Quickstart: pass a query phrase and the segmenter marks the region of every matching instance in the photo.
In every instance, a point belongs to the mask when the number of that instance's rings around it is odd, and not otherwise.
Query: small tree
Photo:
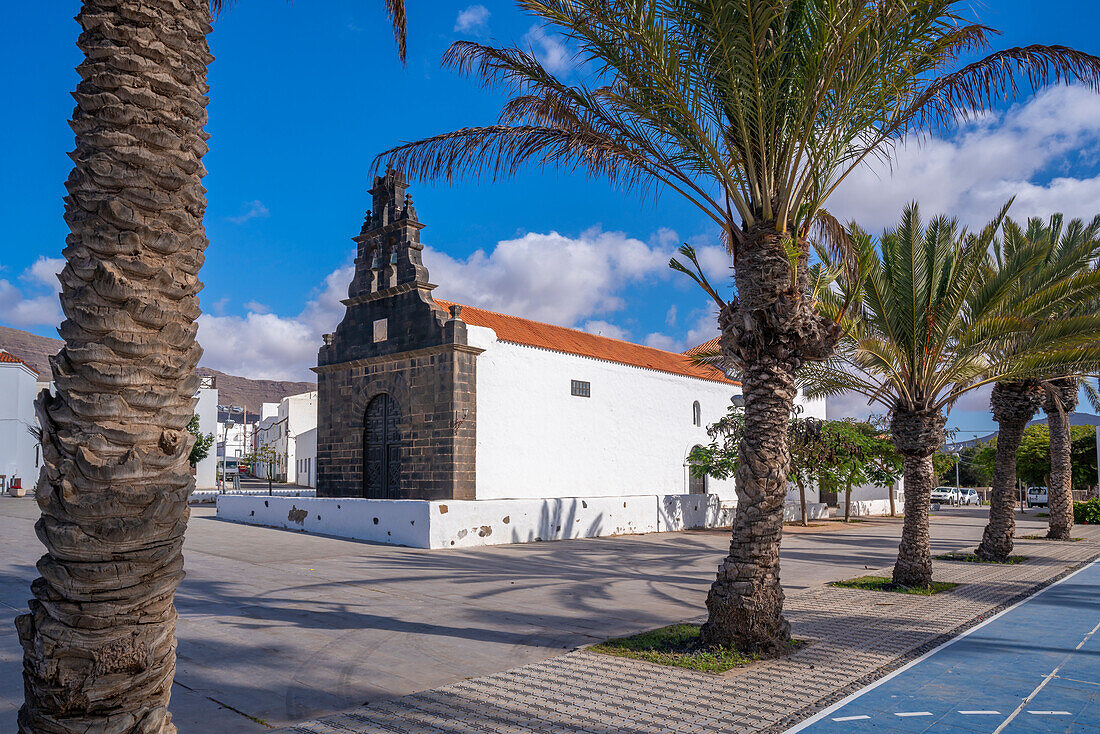
[[[194,415],[187,425],[187,431],[196,438],[189,455],[190,466],[194,467],[209,455],[209,451],[214,442],[215,438],[214,433],[202,434],[200,428],[198,415]]]
[[[263,445],[253,452],[243,458],[253,467],[260,465],[264,465],[269,487],[269,496],[273,495],[272,476],[278,463],[280,455],[272,445]]]

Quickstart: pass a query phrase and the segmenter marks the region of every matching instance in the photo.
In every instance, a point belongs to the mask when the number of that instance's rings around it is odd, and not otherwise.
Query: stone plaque
[[[388,319],[383,318],[373,322],[373,338],[375,343],[386,341],[388,337]]]

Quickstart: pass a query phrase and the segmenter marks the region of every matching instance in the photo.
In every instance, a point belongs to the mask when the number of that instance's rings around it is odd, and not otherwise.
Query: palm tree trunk
[[[891,413],[891,431],[895,446],[903,458],[905,507],[902,536],[897,560],[893,572],[893,582],[912,587],[926,587],[932,582],[929,524],[930,494],[935,484],[935,474],[931,456],[943,445],[946,420],[941,411],[925,412],[913,412],[898,406]]]
[[[701,631],[701,643],[735,648],[747,652],[776,653],[783,649],[790,638],[790,625],[782,615],[784,597],[779,578],[779,551],[790,458],[788,426],[796,393],[794,374],[804,361],[825,359],[835,347],[841,331],[837,325],[818,316],[806,296],[808,281],[805,267],[799,268],[800,278],[793,279],[783,236],[770,224],[752,228],[735,250],[737,299],[722,310],[719,318],[722,331],[722,349],[729,361],[741,369],[745,412],[744,434],[740,442],[736,484],[738,499],[729,554],[722,562],[707,598],[708,619]],[[802,242],[804,257],[809,246]]]
[[[981,542],[976,551],[979,558],[989,561],[1006,562],[1012,553],[1015,523],[1017,453],[1026,427],[1040,406],[1042,399],[1042,388],[1037,380],[995,383],[992,391],[991,402],[993,417],[999,426],[990,501],[989,519]]]
[[[168,706],[175,665],[175,590],[183,577],[182,545],[193,481],[187,462],[193,438],[187,431],[199,382],[193,371],[202,351],[194,340],[200,284],[197,277],[207,242],[203,229],[206,78],[210,21],[206,0],[85,0],[77,19],[83,29],[77,44],[84,53],[71,126],[76,134],[75,166],[67,182],[65,267],[61,275],[64,349],[50,361],[57,395],[40,394],[36,406],[42,428],[44,465],[36,496],[42,512],[35,528],[48,553],[37,563],[41,576],[31,584],[30,612],[15,620],[24,653],[25,702],[19,713],[19,733],[175,733]]]
[[[779,554],[789,453],[786,428],[796,391],[793,375],[780,372],[753,376],[746,370],[743,375],[742,386],[746,402],[745,429],[740,444],[736,483],[738,497],[729,555],[721,565],[707,598],[708,620],[703,628],[701,638],[704,644],[736,648],[744,651],[775,652],[790,639],[790,627],[782,612],[784,596],[779,579]]]
[[[1077,404],[1078,383],[1076,378],[1061,378],[1047,382],[1049,387],[1044,406],[1049,425],[1051,473],[1048,488],[1049,517],[1047,538],[1070,541],[1073,524],[1071,445],[1069,413],[1073,412]]]

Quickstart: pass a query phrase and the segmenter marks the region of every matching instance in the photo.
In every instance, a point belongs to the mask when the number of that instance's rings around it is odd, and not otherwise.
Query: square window
[[[571,380],[571,393],[573,396],[586,397],[586,398],[591,397],[591,389],[590,382],[575,380]]]
[[[373,339],[375,343],[386,341],[388,337],[388,319],[383,318],[373,322]]]

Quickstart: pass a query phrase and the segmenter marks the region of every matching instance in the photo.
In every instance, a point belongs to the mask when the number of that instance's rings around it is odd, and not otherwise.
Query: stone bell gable
[[[318,418],[317,493],[323,497],[362,497],[378,499],[474,499],[475,425],[475,359],[480,350],[467,345],[466,325],[459,317],[460,308],[448,313],[435,304],[422,258],[421,229],[405,178],[401,172],[389,168],[371,187],[372,203],[358,236],[355,274],[349,288],[345,316],[333,334],[326,334],[318,356]]]

